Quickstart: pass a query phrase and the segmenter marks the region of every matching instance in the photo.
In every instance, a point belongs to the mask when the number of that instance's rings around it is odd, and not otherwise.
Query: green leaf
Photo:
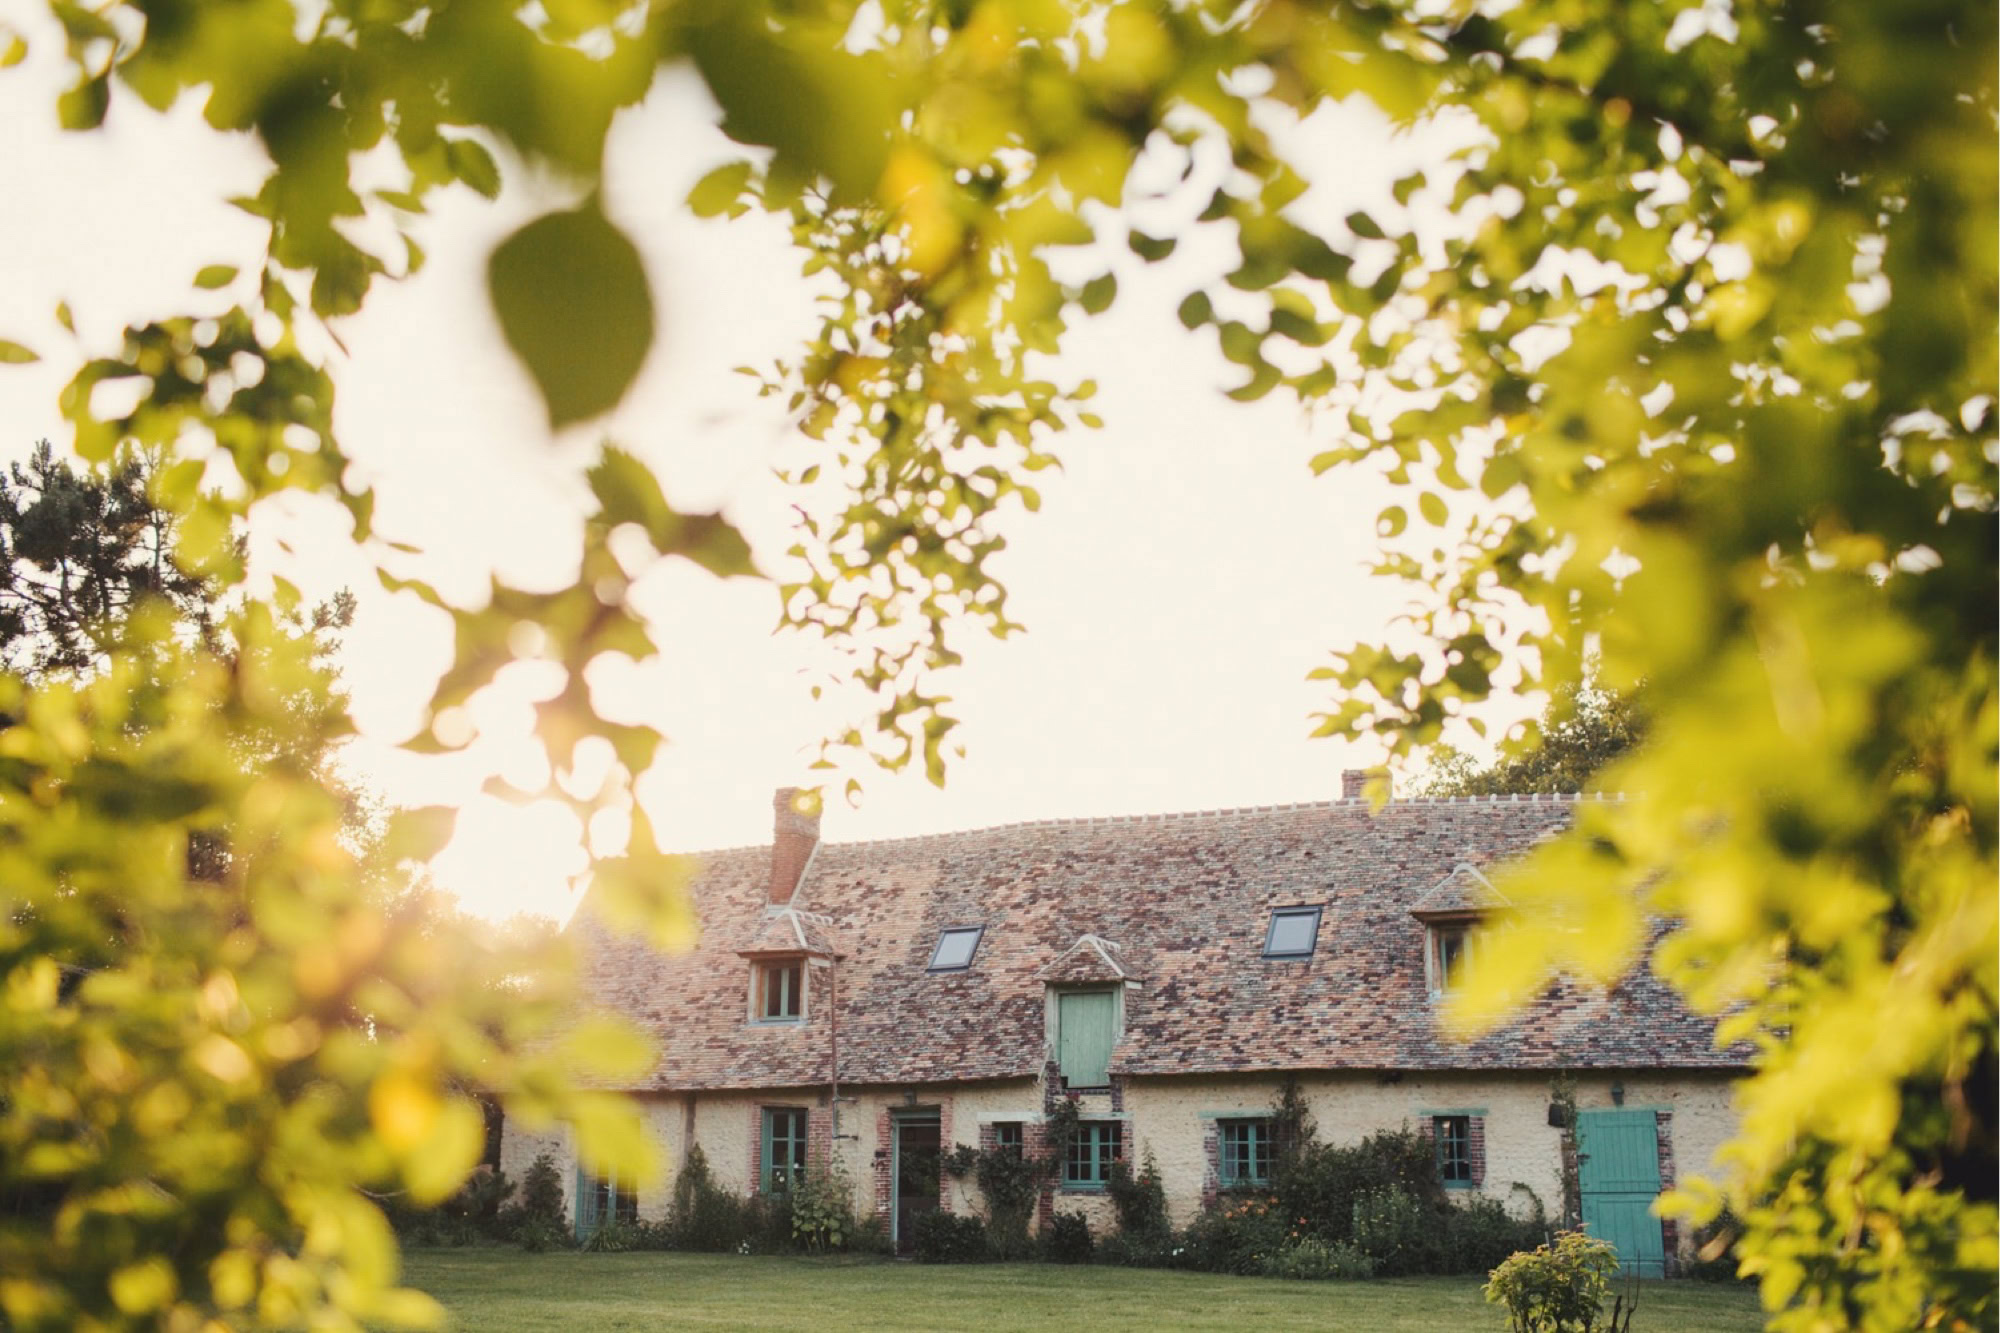
[[[110,93],[108,80],[104,76],[84,81],[60,95],[57,104],[59,122],[64,129],[73,131],[95,129],[101,125],[108,107]]]
[[[501,188],[501,179],[497,164],[485,147],[472,139],[456,139],[447,141],[446,154],[453,176],[487,199],[497,198]]]
[[[0,338],[0,364],[21,364],[32,363],[40,360],[39,355],[25,345]]]
[[[1358,211],[1347,216],[1345,222],[1349,230],[1358,237],[1378,240],[1386,238],[1385,233],[1379,224],[1367,213]]]
[[[1149,262],[1156,262],[1170,256],[1178,244],[1175,238],[1154,238],[1135,229],[1128,232],[1128,246],[1136,254]]]
[[[644,267],[633,243],[605,218],[593,200],[574,211],[547,214],[517,231],[494,251],[488,269],[489,294],[503,333],[542,393],[551,427],[556,429],[606,412],[618,403],[638,373],[653,339],[654,309]]]
[[[235,265],[215,264],[203,267],[197,273],[193,281],[196,287],[205,290],[215,290],[226,286],[236,279],[239,271]]]
[[[737,161],[717,168],[704,175],[688,193],[687,202],[697,217],[712,218],[734,210],[750,179],[753,166],[747,161]]]
[[[1419,495],[1418,504],[1420,512],[1426,521],[1435,526],[1443,527],[1448,520],[1448,510],[1444,501],[1436,492],[1424,491]]]
[[[1112,273],[1106,273],[1087,283],[1081,291],[1080,302],[1086,312],[1093,315],[1100,314],[1109,307],[1115,299],[1118,285],[1116,275]]]
[[[1180,304],[1177,314],[1180,321],[1187,329],[1192,330],[1210,321],[1213,317],[1212,303],[1206,292],[1196,291],[1187,296]]]

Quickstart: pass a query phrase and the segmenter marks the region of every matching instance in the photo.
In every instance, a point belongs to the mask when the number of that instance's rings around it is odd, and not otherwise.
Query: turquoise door
[[[1665,1276],[1661,1224],[1650,1208],[1662,1189],[1658,1163],[1657,1121],[1653,1112],[1644,1110],[1604,1110],[1578,1112],[1578,1152],[1583,1218],[1588,1234],[1608,1242],[1616,1249],[1622,1273],[1654,1278]]]
[[[1070,1087],[1102,1087],[1108,1082],[1108,1066],[1115,1040],[1115,995],[1109,991],[1060,993],[1057,1000],[1058,1036],[1058,1057],[1061,1075]]]

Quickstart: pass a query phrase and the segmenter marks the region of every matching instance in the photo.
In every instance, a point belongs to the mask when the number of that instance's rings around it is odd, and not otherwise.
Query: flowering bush
[[[1359,1280],[1375,1276],[1375,1262],[1353,1246],[1339,1244],[1330,1245],[1314,1236],[1307,1235],[1288,1242],[1265,1260],[1262,1271],[1266,1276],[1299,1280]]]
[[[1513,1333],[1588,1333],[1598,1325],[1611,1274],[1618,1268],[1615,1252],[1609,1244],[1580,1232],[1562,1232],[1552,1244],[1512,1255],[1493,1271],[1484,1289],[1486,1301],[1508,1307]]]
[[[1185,1237],[1186,1266],[1209,1271],[1243,1274],[1263,1273],[1265,1262],[1287,1243],[1309,1234],[1309,1225],[1304,1217],[1287,1217],[1280,1207],[1277,1195],[1232,1195],[1219,1207],[1203,1214],[1189,1227]]]

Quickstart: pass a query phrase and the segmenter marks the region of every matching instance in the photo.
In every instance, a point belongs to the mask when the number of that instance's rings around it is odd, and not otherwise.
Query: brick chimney
[[[820,807],[816,799],[810,802],[809,809],[800,788],[784,787],[776,790],[774,797],[774,835],[768,896],[772,904],[788,904],[797,888],[802,874],[819,838]]]
[[[1365,794],[1365,786],[1371,778],[1378,778],[1386,784],[1390,782],[1390,775],[1384,767],[1373,769],[1346,769],[1342,771],[1342,798],[1350,800],[1361,799]],[[1389,794],[1393,800],[1393,788]]]

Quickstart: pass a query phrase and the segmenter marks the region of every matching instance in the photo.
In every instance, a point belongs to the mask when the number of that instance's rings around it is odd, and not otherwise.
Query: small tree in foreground
[[[1544,1245],[1531,1252],[1516,1253],[1494,1269],[1484,1290],[1487,1302],[1506,1306],[1510,1315],[1512,1333],[1591,1333],[1598,1328],[1611,1277],[1618,1267],[1615,1251],[1608,1243],[1579,1232],[1560,1232],[1552,1245]]]

